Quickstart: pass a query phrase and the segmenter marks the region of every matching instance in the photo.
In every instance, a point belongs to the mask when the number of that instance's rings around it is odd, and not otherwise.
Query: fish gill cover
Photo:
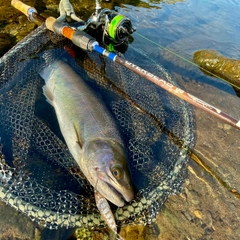
[[[70,42],[46,31],[43,27],[39,27],[13,48],[0,59],[0,135],[1,139],[0,166],[0,198],[7,203],[48,228],[55,229],[62,226],[69,227],[96,227],[105,225],[96,207],[92,188],[86,179],[81,176],[81,172],[68,150],[61,134],[53,108],[47,102],[42,93],[43,80],[39,75],[40,71],[56,59],[66,56],[65,46],[69,46]],[[118,225],[138,223],[150,224],[169,195],[180,191],[182,183],[186,175],[186,166],[189,150],[194,146],[194,123],[191,109],[188,104],[163,90],[127,69],[95,53],[82,53],[79,58],[70,60],[71,67],[90,85],[96,90],[101,93],[104,101],[112,113],[119,127],[124,140],[129,158],[129,164],[136,193],[134,200],[123,207],[112,210]],[[175,85],[173,77],[162,67],[154,62],[140,50],[130,47],[128,51],[128,59],[137,61],[140,66],[150,71]]]

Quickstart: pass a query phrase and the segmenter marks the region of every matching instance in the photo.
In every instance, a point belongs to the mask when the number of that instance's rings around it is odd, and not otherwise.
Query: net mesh
[[[53,229],[60,227],[97,227],[105,225],[96,207],[92,188],[84,177],[68,150],[61,134],[53,108],[46,101],[42,93],[43,80],[39,77],[39,71],[56,59],[66,54],[65,48],[69,48],[71,43],[47,31],[41,26],[35,30],[0,59],[0,135],[1,139],[0,166],[0,198],[18,210],[24,213],[44,226]],[[136,188],[136,195],[133,201],[120,208],[112,208],[118,225],[137,223],[147,224],[152,221],[169,195],[180,191],[182,183],[186,175],[186,166],[189,151],[193,146],[194,140],[192,111],[187,104],[127,69],[95,53],[89,53],[81,52],[78,57],[70,62],[71,67],[93,88],[102,94],[105,103],[112,113],[121,131],[129,157],[129,163],[133,181]],[[167,71],[139,50],[130,47],[126,55],[129,60],[138,62],[140,66],[175,85],[178,85]]]

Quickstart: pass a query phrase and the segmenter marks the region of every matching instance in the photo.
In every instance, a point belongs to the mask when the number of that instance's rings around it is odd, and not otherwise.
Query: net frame
[[[41,92],[43,81],[37,73],[57,58],[61,58],[65,53],[64,48],[71,46],[69,41],[50,32],[42,25],[15,46],[0,59],[0,117],[2,121],[0,125],[1,135],[0,188],[0,198],[5,202],[46,227],[53,229],[60,227],[95,227],[106,226],[95,205],[92,188],[86,180],[82,178],[78,167],[71,156],[60,134],[53,130],[46,120],[40,118],[36,111],[36,101],[42,99]],[[140,224],[150,224],[154,219],[169,195],[181,191],[182,182],[186,176],[186,166],[190,149],[194,146],[194,119],[189,105],[121,66],[94,53],[83,53],[78,59],[72,59],[71,65],[91,87],[100,92],[107,106],[113,114],[118,124],[124,140],[129,157],[129,163],[136,191],[136,195],[133,201],[120,208],[112,208],[118,225],[142,223]],[[37,167],[33,167],[31,161],[40,162],[39,166],[44,165],[46,175],[55,168],[72,178],[71,182],[74,186],[78,184],[81,189],[80,193],[73,192],[67,189],[60,189],[56,188],[57,183],[46,184],[48,176],[38,181]],[[136,60],[140,66],[146,69],[150,68],[153,73],[177,86],[177,84],[173,78],[166,70],[151,59],[143,52],[129,46],[128,58]],[[53,166],[48,170],[49,162]]]

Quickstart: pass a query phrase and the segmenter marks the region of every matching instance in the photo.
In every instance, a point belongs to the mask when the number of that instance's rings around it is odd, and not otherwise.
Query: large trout
[[[62,134],[73,157],[79,166],[85,176],[97,192],[114,204],[118,206],[124,206],[124,201],[130,201],[134,198],[134,193],[129,171],[126,154],[124,149],[124,145],[121,138],[115,122],[109,111],[102,101],[96,94],[79,76],[67,63],[67,57],[61,60],[57,60],[51,64],[40,73],[41,77],[45,80],[45,84],[43,91],[49,103],[54,107]]]

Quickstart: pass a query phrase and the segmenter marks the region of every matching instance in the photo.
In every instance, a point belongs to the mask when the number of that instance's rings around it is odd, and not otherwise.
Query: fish
[[[122,138],[117,125],[111,113],[101,98],[73,69],[68,63],[70,56],[64,57],[55,61],[45,68],[39,74],[44,80],[43,92],[47,100],[54,108],[57,117],[61,132],[64,138],[68,148],[74,159],[76,161],[84,175],[96,191],[113,204],[119,207],[124,206],[125,201],[130,202],[134,197],[134,189],[128,164],[127,155]]]

